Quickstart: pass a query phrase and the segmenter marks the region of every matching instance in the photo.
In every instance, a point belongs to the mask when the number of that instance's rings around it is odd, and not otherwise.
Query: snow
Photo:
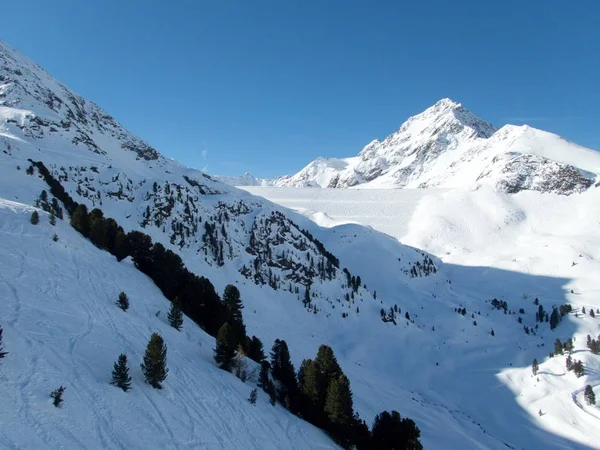
[[[352,190],[289,188],[248,188],[246,190],[301,212],[318,223],[348,236],[348,222],[359,222],[390,235],[404,243],[429,251],[443,260],[443,278],[451,280],[451,291],[443,294],[435,290],[437,296],[467,307],[469,317],[472,310],[484,312],[483,300],[495,297],[505,299],[513,311],[525,307],[524,324],[531,326],[531,310],[533,297],[543,298],[546,309],[552,304],[571,303],[579,312],[579,316],[565,319],[553,333],[543,329],[537,337],[529,337],[511,323],[517,319],[499,314],[484,326],[495,329],[497,341],[501,334],[514,333],[502,338],[505,349],[472,334],[469,323],[428,345],[419,340],[418,349],[424,360],[433,361],[444,356],[428,352],[450,338],[456,354],[447,349],[446,362],[439,365],[445,373],[441,378],[447,387],[440,396],[446,401],[455,393],[461,400],[460,411],[467,411],[482,424],[493,423],[499,427],[514,428],[513,439],[528,429],[533,436],[531,443],[522,440],[516,445],[526,448],[577,448],[576,443],[600,449],[600,437],[597,433],[600,416],[598,407],[586,405],[582,398],[583,389],[588,383],[600,392],[600,358],[591,354],[585,345],[586,335],[597,336],[600,331],[599,319],[581,315],[580,309],[599,308],[600,281],[596,275],[600,269],[600,214],[596,206],[600,200],[600,190],[596,188],[570,197],[528,191],[510,196],[485,187],[475,191],[455,189]],[[346,251],[369,277],[368,282],[391,263],[385,257],[385,245],[372,253],[381,257],[379,263],[370,259],[369,246],[349,247],[341,242],[334,252]],[[575,340],[575,359],[582,359],[587,373],[581,380],[565,369],[566,355],[548,359],[554,339],[559,338],[563,341],[572,336]],[[554,433],[573,441],[539,444],[550,433]],[[532,377],[530,363],[535,356],[541,367],[538,377]],[[486,401],[473,409],[464,405],[479,396]],[[504,391],[522,410],[515,410],[499,392]],[[482,372],[488,373],[497,381],[486,386]],[[454,367],[466,358],[472,359],[461,371]],[[459,385],[450,385],[448,377],[460,377]],[[417,371],[425,378],[434,376],[420,367]],[[439,378],[423,389],[434,391]],[[476,315],[479,328],[484,317]],[[457,349],[467,342],[463,354]],[[376,286],[385,286],[384,280],[378,280]],[[429,298],[427,310],[433,307]]]
[[[514,316],[491,309],[490,298],[506,299],[512,312],[524,307],[524,324],[535,326],[533,298],[538,296],[546,309],[569,301],[576,309],[598,307],[600,244],[599,188],[568,196],[527,191],[507,196],[488,183],[458,187],[440,178],[441,189],[374,190],[247,188],[275,203],[234,188],[161,156],[127,131],[98,106],[74,94],[33,63],[0,42],[0,74],[4,76],[0,144],[0,312],[7,355],[0,363],[0,424],[0,448],[333,448],[325,435],[278,407],[272,408],[261,393],[256,407],[246,402],[251,386],[216,368],[212,360],[213,340],[187,320],[180,334],[163,321],[167,302],[153,284],[126,261],[120,263],[83,239],[61,220],[52,228],[43,212],[38,226],[28,224],[32,206],[46,184],[36,174],[27,176],[28,159],[43,161],[76,201],[99,207],[127,230],[140,229],[179,254],[189,269],[210,279],[220,293],[229,282],[240,287],[247,328],[270,348],[275,338],[286,339],[296,368],[304,358],[313,358],[320,344],[331,345],[351,383],[356,409],[369,424],[380,411],[395,409],[418,424],[425,448],[466,449],[542,448],[599,448],[598,408],[581,403],[581,391],[588,382],[599,392],[598,358],[585,349],[585,335],[599,333],[599,318],[567,316],[553,333],[543,323],[536,336],[526,335]],[[428,111],[426,123],[417,121],[390,140],[369,144],[381,157],[364,162],[369,171],[401,163],[416,170],[405,177],[413,184],[443,173],[452,154],[478,168],[478,151],[496,129],[449,100]],[[311,289],[319,314],[308,312],[294,293],[257,284],[239,273],[255,261],[247,251],[252,227],[265,221],[273,213],[279,213],[289,222],[263,230],[266,237],[282,237],[272,254],[289,253],[295,263],[319,256],[314,244],[299,253],[296,248],[304,228],[322,242],[364,284],[351,303],[346,300],[343,273],[329,280],[314,279]],[[161,392],[144,385],[138,366],[152,331],[159,331],[167,341],[170,373]],[[546,359],[555,338],[576,337],[576,357],[583,360],[588,374],[578,380],[564,369],[564,357]],[[221,267],[203,244],[203,227],[224,211],[229,215],[218,235],[227,250]],[[107,384],[113,363],[123,350],[129,355],[134,390],[126,394]],[[458,131],[442,139],[433,154],[411,144],[393,161],[406,129],[422,143],[440,137],[437,124]],[[411,279],[409,269],[428,256],[422,250],[430,252],[438,273]],[[67,385],[64,407],[56,410],[49,402],[49,392],[62,384]],[[122,289],[130,295],[132,306],[125,314],[113,304]],[[396,325],[380,321],[380,310],[400,306]],[[457,180],[481,173],[464,167],[447,173]],[[171,231],[186,226],[185,243],[171,240]],[[540,382],[530,376],[532,358],[540,360]],[[22,114],[22,127],[7,119]],[[466,318],[454,311],[460,306],[468,309]],[[285,278],[286,272],[273,267],[274,274]],[[587,161],[581,169],[595,171]],[[414,322],[402,319],[407,311]]]
[[[256,406],[246,402],[254,383],[243,383],[232,375],[217,368],[212,359],[214,340],[186,318],[182,333],[169,326],[165,318],[169,303],[149,279],[134,268],[127,260],[119,263],[108,252],[100,251],[60,220],[52,227],[45,212],[40,211],[40,224],[33,226],[28,221],[33,208],[13,202],[0,200],[0,313],[4,330],[4,349],[10,353],[0,362],[0,424],[0,448],[105,448],[117,449],[184,448],[330,449],[336,447],[323,432],[292,415],[280,406],[272,407],[261,390]],[[152,331],[161,334],[166,341],[169,373],[162,390],[156,390],[145,384],[139,366]],[[127,353],[133,389],[126,393],[109,384],[113,363],[121,352]],[[59,410],[51,404],[49,393],[60,385],[66,386],[63,404]],[[129,295],[131,306],[126,313],[114,304],[121,290]],[[53,232],[60,236],[57,242],[52,241]]]
[[[372,189],[413,188],[433,187],[473,189],[485,185],[507,192],[517,192],[524,190],[570,194],[583,191],[596,181],[600,172],[600,153],[574,144],[556,135],[527,126],[507,125],[498,130],[490,124],[478,118],[460,104],[448,99],[443,99],[423,112],[410,118],[396,131],[382,141],[373,140],[356,157],[341,159],[317,158],[296,174],[267,181],[261,184],[282,187],[307,187]],[[243,180],[223,181],[240,186],[254,185]]]

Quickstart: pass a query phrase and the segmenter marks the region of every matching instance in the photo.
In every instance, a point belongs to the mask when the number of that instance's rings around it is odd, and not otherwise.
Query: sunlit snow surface
[[[420,367],[422,378],[430,380],[430,387],[442,396],[459,399],[462,405],[480,403],[475,408],[467,407],[472,417],[489,431],[503,428],[507,443],[518,448],[578,448],[574,442],[563,441],[545,430],[593,448],[600,448],[600,408],[586,405],[583,399],[583,386],[590,384],[600,393],[600,357],[592,355],[585,345],[587,333],[596,338],[600,332],[600,320],[580,313],[581,307],[597,309],[600,305],[600,189],[568,197],[534,192],[507,195],[483,188],[476,190],[443,189],[368,190],[244,187],[247,191],[303,213],[322,226],[343,231],[347,223],[361,223],[388,234],[404,243],[429,251],[443,260],[447,278],[451,279],[453,299],[467,307],[467,319],[458,324],[448,317],[455,327],[455,335],[438,339],[440,353],[434,356],[424,349],[416,352],[426,367],[439,357],[447,359],[436,370],[453,369],[440,375]],[[545,322],[537,337],[525,335],[514,316],[504,316],[481,302],[492,297],[505,299],[513,311],[525,307],[524,323],[531,326],[532,300],[539,296],[547,310],[552,304],[571,303],[579,313],[563,321],[555,331],[550,332]],[[576,351],[572,358],[583,360],[587,374],[579,379],[565,369],[566,355],[547,360],[556,337],[564,341],[571,336],[575,339]],[[544,444],[521,440],[518,436],[525,429],[536,439],[547,437]],[[531,375],[530,363],[534,357],[544,362],[537,377]],[[492,340],[479,331],[482,324],[486,332],[493,327],[497,338]],[[482,312],[482,316],[474,314],[479,326],[472,326],[469,321],[472,310]],[[427,311],[436,319],[447,311]],[[455,354],[451,347],[459,345],[463,348]],[[427,301],[426,310],[438,308]],[[438,383],[448,386],[445,392]],[[523,410],[515,410],[514,403]]]

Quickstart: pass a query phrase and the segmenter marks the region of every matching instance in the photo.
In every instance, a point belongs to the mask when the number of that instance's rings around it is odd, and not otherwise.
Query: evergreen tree
[[[252,404],[254,405],[256,403],[257,399],[257,390],[256,388],[251,391],[248,401]]]
[[[235,357],[235,337],[234,332],[229,323],[225,322],[218,331],[216,342],[216,346],[214,350],[214,357],[217,364],[223,370],[231,371],[234,355]]]
[[[123,311],[127,311],[129,307],[129,300],[125,292],[122,291],[119,295],[116,303],[118,307],[122,309]]]
[[[563,346],[561,341],[557,338],[555,341],[554,346],[554,355],[563,354]]]
[[[182,311],[179,306],[179,302],[177,296],[172,303],[167,317],[170,325],[180,332],[183,325],[183,315]]]
[[[129,370],[127,366],[127,356],[124,354],[119,354],[118,361],[114,363],[114,367],[112,373],[112,380],[110,384],[114,385],[120,388],[126,392],[131,388],[131,378],[129,375]]]
[[[550,328],[553,329],[557,326],[560,320],[560,316],[557,308],[553,308],[552,313],[550,317]]]
[[[51,210],[50,212],[49,221],[52,226],[55,226],[56,224],[56,217],[54,211],[55,210]]]
[[[596,401],[595,394],[592,387],[588,384],[585,388],[584,393],[584,397],[587,404],[591,406],[596,404]]]
[[[573,366],[573,361],[571,355],[569,354],[566,360],[566,367],[568,371],[572,370]]]
[[[261,364],[258,378],[257,382],[257,386],[261,388],[266,392],[266,387],[270,381],[269,374],[269,363],[266,361],[262,361]]]
[[[321,366],[317,361],[306,359],[302,361],[298,374],[298,378],[299,392],[301,397],[299,408],[304,418],[310,422],[321,427],[324,425],[324,408],[326,393],[326,387],[324,377]]]
[[[148,344],[141,367],[146,380],[153,388],[162,389],[161,383],[166,379],[168,372],[166,365],[167,348],[161,336],[156,332],[152,334]]]
[[[532,372],[534,376],[536,376],[539,370],[539,367],[538,362],[536,358],[534,358],[532,364]]]
[[[236,286],[230,284],[225,287],[223,298],[223,302],[227,316],[226,321],[229,322],[233,330],[235,343],[235,348],[239,344],[246,346],[246,329],[243,321],[242,310],[244,308],[240,296],[240,292]]]
[[[60,387],[51,392],[50,396],[53,400],[53,405],[56,407],[60,407],[63,401],[63,395],[66,388],[64,386],[60,386]]]
[[[578,378],[579,378],[585,374],[585,371],[582,363],[580,360],[576,360],[573,362],[572,369],[573,371],[577,377]]]
[[[412,420],[407,418],[401,418],[400,414],[395,410],[390,413],[385,411],[375,417],[371,434],[371,445],[370,449],[375,450],[422,450],[423,447],[419,440],[420,434],[420,430]]]
[[[574,346],[572,338],[568,338],[568,339],[564,344],[564,349],[570,354],[573,352],[574,348]]]
[[[582,307],[582,313],[585,314],[586,314],[586,310],[585,307]]]
[[[248,349],[247,356],[255,362],[260,363],[266,359],[266,357],[264,353],[264,349],[262,341],[256,336],[252,336],[248,341],[247,347]]]
[[[71,225],[78,231],[82,234],[87,237],[89,234],[89,228],[90,226],[89,221],[89,217],[86,205],[82,204],[79,204],[72,213],[71,218]]]
[[[595,316],[595,314],[593,309],[591,308],[590,307],[589,314],[593,319]]]
[[[271,352],[271,368],[273,377],[279,381],[281,385],[278,395],[280,402],[285,405],[293,412],[295,411],[295,404],[297,389],[297,382],[295,370],[291,360],[287,343],[283,340],[276,339]]]
[[[39,215],[37,211],[35,210],[34,210],[31,215],[30,219],[30,223],[34,225],[37,225],[39,222]]]
[[[0,359],[4,358],[8,353],[3,351],[3,330],[1,326],[0,329]]]
[[[349,445],[350,431],[353,419],[353,403],[349,380],[345,375],[341,375],[330,383],[327,393],[324,411],[331,428],[332,433],[341,444],[345,446]]]

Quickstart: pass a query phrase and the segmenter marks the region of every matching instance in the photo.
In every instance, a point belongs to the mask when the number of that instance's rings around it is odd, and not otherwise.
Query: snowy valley
[[[324,344],[331,346],[352,388],[354,409],[370,427],[377,413],[395,410],[418,425],[424,449],[600,448],[600,409],[583,401],[583,389],[589,384],[600,395],[600,358],[586,346],[587,335],[599,340],[600,318],[588,313],[599,309],[600,189],[595,186],[600,156],[548,133],[524,127],[493,128],[453,102],[444,99],[383,141],[370,143],[358,157],[341,160],[319,160],[300,173],[275,182],[244,176],[245,191],[221,182],[242,183],[210,176],[165,158],[155,149],[129,132],[97,105],[76,95],[27,58],[0,41],[0,323],[6,355],[0,362],[0,442],[2,448],[307,448],[338,448],[330,435],[294,415],[259,389],[256,405],[246,401],[258,381],[259,365],[247,359],[249,378],[244,382],[216,365],[213,356],[217,331],[207,305],[231,283],[239,289],[248,336],[258,336],[268,352],[276,339],[286,340],[296,370]],[[75,202],[114,218],[124,233],[140,231],[181,257],[188,270],[203,279],[197,302],[184,308],[203,328],[186,316],[181,333],[170,326],[166,318],[172,298],[129,257],[119,260],[71,228],[67,204],[53,194],[43,167]],[[169,372],[161,390],[146,385],[139,365],[151,333],[157,332],[165,339]],[[121,352],[130,360],[131,392],[123,392],[109,384],[112,365]],[[565,368],[566,354],[550,357],[556,339],[574,341],[573,359],[583,362],[583,377]],[[550,314],[566,303],[573,307],[552,330],[546,319],[536,320],[540,305]],[[61,385],[66,386],[63,406],[55,409],[48,394]],[[121,291],[130,296],[131,306],[126,313],[114,305]],[[532,376],[532,360],[539,361],[539,374]],[[34,209],[39,215],[39,224],[29,223]],[[64,212],[52,226],[49,216]],[[322,189],[360,186],[368,189]],[[305,189],[270,186],[314,186]],[[392,187],[423,189],[375,189]]]

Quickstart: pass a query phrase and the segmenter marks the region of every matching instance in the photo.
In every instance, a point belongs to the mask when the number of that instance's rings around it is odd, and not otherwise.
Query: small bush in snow
[[[129,308],[129,300],[125,292],[121,292],[116,303],[118,307],[125,311]]]
[[[30,218],[30,223],[34,225],[37,225],[39,222],[39,215],[37,211],[33,211],[33,212]]]
[[[50,395],[50,396],[53,400],[53,405],[56,407],[60,407],[63,401],[63,394],[66,388],[64,386],[60,386],[60,387],[54,390]]]
[[[248,399],[248,400],[251,404],[255,404],[257,400],[257,390],[256,388],[252,390]]]

